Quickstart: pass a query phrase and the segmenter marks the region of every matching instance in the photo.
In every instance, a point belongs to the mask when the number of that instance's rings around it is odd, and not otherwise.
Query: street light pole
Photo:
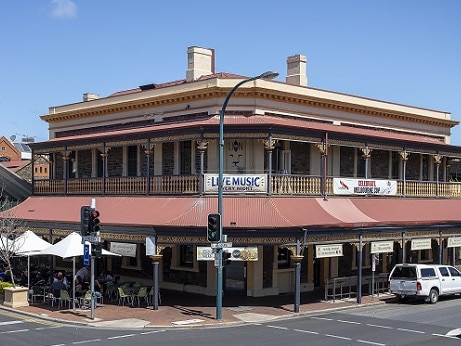
[[[278,72],[268,71],[255,77],[249,78],[241,81],[234,86],[227,95],[225,99],[220,113],[219,124],[219,143],[218,166],[218,212],[221,216],[220,228],[219,232],[220,232],[219,242],[222,242],[223,238],[223,231],[222,233],[224,217],[223,216],[223,167],[224,145],[223,130],[225,110],[230,99],[233,94],[241,85],[259,79],[272,79],[278,76]],[[217,251],[218,262],[217,265],[217,283],[216,306],[216,319],[221,321],[222,315],[223,271],[222,270],[222,248],[218,246]]]

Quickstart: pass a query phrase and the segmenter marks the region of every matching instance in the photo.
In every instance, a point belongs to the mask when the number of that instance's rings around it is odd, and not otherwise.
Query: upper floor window
[[[130,176],[137,176],[138,172],[138,147],[136,146],[128,146],[127,151],[127,175]]]
[[[192,145],[191,141],[183,141],[181,142],[180,143],[180,174],[191,174],[192,156]]]

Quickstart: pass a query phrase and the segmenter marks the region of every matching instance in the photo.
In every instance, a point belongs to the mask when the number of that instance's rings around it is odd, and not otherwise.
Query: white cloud
[[[73,1],[71,0],[52,0],[51,3],[52,8],[51,9],[51,14],[53,17],[60,18],[71,18],[76,17],[77,13],[77,7]]]

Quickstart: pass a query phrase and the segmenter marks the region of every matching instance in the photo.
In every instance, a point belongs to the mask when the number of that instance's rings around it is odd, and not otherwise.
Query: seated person
[[[54,280],[50,287],[50,293],[54,294],[53,295],[53,297],[59,298],[61,290],[66,290],[67,288],[63,281],[63,277],[62,273],[59,273],[57,276],[56,280]]]
[[[46,282],[41,273],[39,272],[37,272],[36,276],[32,283],[32,286],[46,286]]]
[[[81,276],[77,275],[76,277],[75,284],[75,288],[76,294],[77,296],[81,296],[89,289],[87,281],[86,283]]]

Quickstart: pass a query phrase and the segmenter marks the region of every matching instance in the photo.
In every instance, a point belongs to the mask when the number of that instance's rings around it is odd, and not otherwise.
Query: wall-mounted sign
[[[267,193],[267,175],[263,174],[251,174],[235,175],[223,174],[223,193]],[[218,175],[214,174],[204,174],[204,193],[218,193]]]
[[[371,248],[370,252],[373,253],[385,253],[392,252],[394,251],[393,246],[394,242],[392,240],[390,241],[383,241],[371,242]]]
[[[412,239],[411,242],[411,250],[420,250],[431,249],[431,238],[421,238],[419,239]]]
[[[315,246],[316,250],[316,258],[334,257],[338,257],[343,256],[343,245],[341,244],[330,244],[326,245],[317,245]]]
[[[461,247],[461,237],[448,237],[447,246],[447,247],[451,248],[452,247]]]
[[[391,180],[365,179],[343,178],[333,178],[333,190],[334,194],[345,195],[397,195],[397,181]]]
[[[223,251],[225,252],[229,252],[231,255],[230,259],[234,261],[258,261],[258,247],[232,247],[230,248],[224,248]],[[210,261],[215,260],[215,254],[214,250],[210,247],[197,247],[197,260],[206,261]]]
[[[111,242],[110,245],[110,251],[119,254],[123,256],[132,257],[136,257],[136,254],[137,244],[125,243]]]

